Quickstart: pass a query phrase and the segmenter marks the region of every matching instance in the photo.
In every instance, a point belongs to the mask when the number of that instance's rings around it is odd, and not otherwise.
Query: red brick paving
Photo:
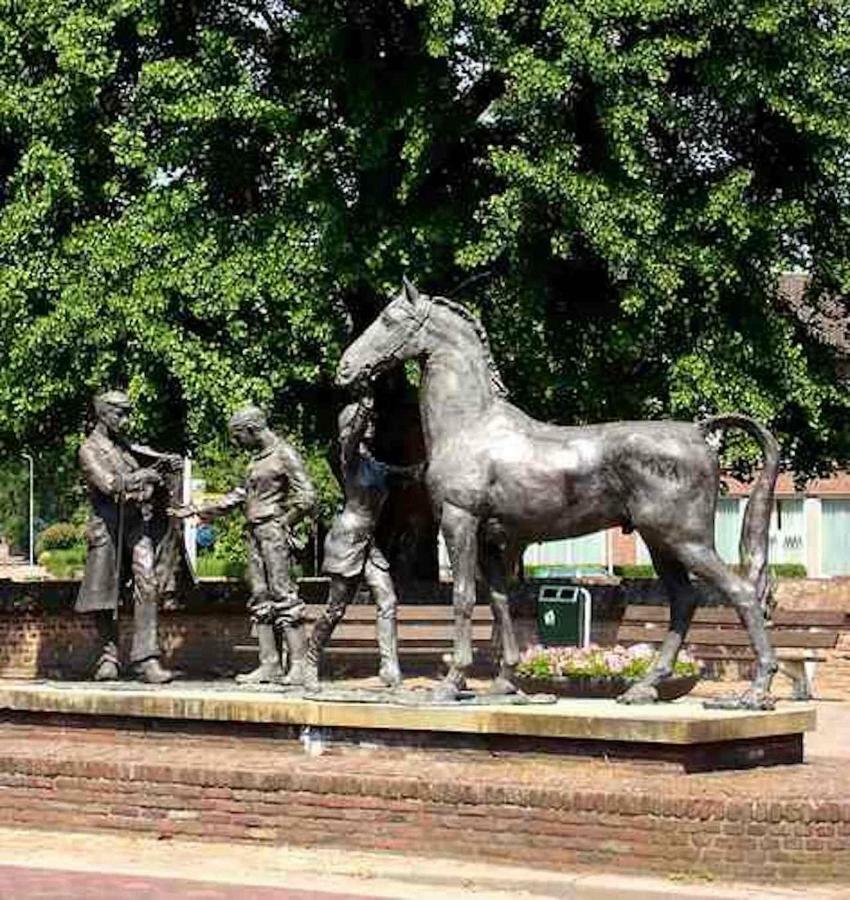
[[[125,875],[5,866],[0,866],[0,900],[102,900],[106,897],[117,897],[123,900],[222,900],[369,900],[372,895],[307,891],[249,885],[230,885],[208,882],[134,875]]]

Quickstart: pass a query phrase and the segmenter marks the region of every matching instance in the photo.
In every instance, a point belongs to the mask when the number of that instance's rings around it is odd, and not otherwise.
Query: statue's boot
[[[319,672],[322,653],[334,630],[336,622],[323,613],[315,622],[308,640],[304,666],[304,685],[307,690],[314,691],[318,690],[320,686]]]
[[[108,656],[104,653],[99,659],[96,665],[93,675],[93,679],[100,682],[117,680],[119,676],[119,666],[116,658]]]
[[[101,646],[101,652],[94,669],[93,676],[94,681],[108,681],[117,680],[119,676],[118,647],[118,631],[116,618],[112,611],[101,611],[96,616],[96,626]]]
[[[318,691],[321,688],[319,674],[320,650],[316,648],[312,641],[308,641],[308,645],[303,667],[303,685],[306,690],[312,692]]]
[[[378,641],[380,658],[379,679],[386,686],[392,688],[400,686],[403,682],[398,657],[397,624],[395,615],[387,618],[379,616],[376,621],[377,637]]]
[[[254,684],[281,683],[285,675],[280,660],[280,653],[273,625],[256,625],[256,631],[259,647],[259,666],[250,672],[237,675],[235,681],[240,684]]]
[[[302,622],[296,625],[286,625],[283,629],[284,638],[288,649],[290,665],[289,670],[279,683],[291,686],[304,686],[306,679],[307,657],[308,644],[305,626]]]
[[[151,684],[162,684],[170,682],[174,679],[174,673],[171,671],[162,667],[157,657],[153,657],[135,664],[134,663],[133,670],[137,677],[142,681]]]

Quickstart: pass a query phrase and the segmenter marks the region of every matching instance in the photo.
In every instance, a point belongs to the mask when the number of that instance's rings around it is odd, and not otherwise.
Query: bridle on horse
[[[383,362],[386,363],[392,360],[398,360],[399,351],[415,336],[424,328],[430,316],[431,310],[434,304],[434,298],[425,294],[426,299],[417,304],[423,307],[421,315],[411,315],[412,320],[410,325],[392,348],[384,357]]]

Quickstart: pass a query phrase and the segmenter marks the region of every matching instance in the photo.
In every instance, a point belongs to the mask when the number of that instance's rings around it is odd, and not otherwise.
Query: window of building
[[[525,567],[534,566],[564,565],[569,566],[605,566],[607,562],[605,532],[597,532],[582,537],[531,544],[525,551],[523,560]]]
[[[739,545],[743,512],[744,502],[741,498],[719,497],[716,508],[714,528],[715,546],[719,556],[726,562],[730,564],[737,564],[739,560]]]
[[[773,564],[787,564],[794,563],[805,564],[805,524],[803,498],[784,498],[775,502],[771,517],[770,528],[769,562]]]
[[[822,515],[821,522],[821,534],[822,574],[827,576],[840,575],[850,575],[850,499],[822,499],[821,504]]]
[[[805,524],[803,498],[782,498],[774,503],[770,526],[769,562],[774,563],[805,563]],[[715,546],[719,556],[730,565],[739,565],[739,546],[746,500],[738,497],[719,497],[717,503],[714,526]],[[648,550],[638,535],[637,542],[637,561],[642,564],[652,562]],[[848,568],[850,568],[850,553],[848,553]],[[850,539],[850,526],[846,531]]]

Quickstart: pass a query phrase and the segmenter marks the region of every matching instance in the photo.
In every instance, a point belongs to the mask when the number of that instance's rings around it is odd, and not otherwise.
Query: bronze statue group
[[[318,690],[320,655],[362,580],[367,584],[378,609],[377,627],[381,682],[392,688],[402,683],[397,651],[396,596],[386,559],[375,544],[375,528],[392,478],[414,478],[420,469],[386,465],[372,457],[373,403],[368,395],[344,408],[339,419],[345,507],[332,525],[325,546],[324,571],[330,576],[329,603],[308,637],[305,625],[305,607],[291,574],[290,546],[293,527],[314,510],[316,495],[302,460],[292,445],[270,430],[264,412],[253,406],[242,407],[229,419],[228,428],[232,440],[252,455],[243,482],[218,500],[198,506],[180,503],[174,479],[183,469],[183,458],[129,442],[123,435],[131,407],[129,396],[119,391],[109,391],[94,398],[96,425],[81,447],[79,456],[93,509],[87,528],[88,557],[75,610],[95,615],[101,645],[92,677],[98,681],[115,680],[120,674],[117,620],[121,588],[132,583],[133,631],[128,673],[153,684],[170,682],[174,674],[161,666],[157,630],[158,605],[169,578],[175,579],[175,566],[185,565],[177,520],[195,515],[208,521],[241,507],[247,522],[249,599],[248,609],[259,646],[259,667],[236,680],[246,684],[271,683]]]
[[[497,692],[513,692],[512,674],[519,657],[507,596],[525,547],[532,542],[574,537],[612,527],[641,533],[671,605],[670,627],[650,671],[618,699],[627,704],[656,702],[659,683],[670,675],[698,604],[691,575],[709,583],[734,607],[747,631],[756,658],[755,675],[749,689],[711,702],[729,708],[770,708],[770,686],[778,664],[765,626],[773,598],[767,564],[769,520],[781,453],[774,437],[746,414],[727,413],[697,423],[666,421],[616,422],[570,428],[537,421],[510,403],[481,322],[457,301],[423,294],[406,282],[369,327],[345,350],[337,370],[337,384],[363,398],[345,408],[338,421],[346,506],[332,526],[325,545],[324,571],[330,579],[328,604],[308,637],[303,606],[289,572],[289,537],[293,525],[313,508],[315,494],[298,453],[269,429],[263,412],[251,406],[238,411],[228,423],[232,439],[253,454],[244,483],[217,502],[197,508],[179,504],[169,486],[180,459],[126,442],[122,433],[129,403],[125,395],[111,392],[96,398],[97,425],[81,449],[80,460],[89,485],[94,513],[88,528],[89,559],[77,609],[97,613],[102,643],[95,678],[114,679],[118,670],[115,619],[124,556],[131,560],[134,603],[134,631],[130,662],[133,672],[148,682],[166,682],[172,675],[160,666],[156,635],[156,598],[174,574],[179,518],[195,515],[211,519],[241,505],[246,513],[250,551],[251,615],[260,643],[260,666],[243,680],[317,687],[320,654],[361,581],[366,582],[377,605],[381,680],[391,688],[400,682],[396,633],[396,597],[386,559],[375,544],[375,528],[392,479],[423,478],[451,559],[455,624],[451,668],[433,695],[440,702],[456,700],[466,688],[466,674],[472,662],[472,618],[477,580],[490,598],[493,613]],[[422,368],[419,402],[427,462],[423,469],[388,466],[372,456],[373,415],[367,387],[382,371],[416,359]],[[724,564],[714,547],[714,516],[720,476],[718,454],[706,439],[709,432],[742,429],[758,444],[765,461],[752,489],[743,527],[741,573]],[[281,664],[281,644],[287,645],[288,673]]]

